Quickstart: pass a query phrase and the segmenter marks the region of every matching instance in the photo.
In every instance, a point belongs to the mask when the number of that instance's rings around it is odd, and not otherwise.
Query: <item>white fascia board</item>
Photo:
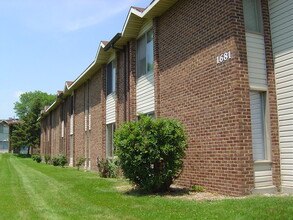
[[[141,17],[144,17],[156,4],[160,1],[162,0],[156,0],[150,4],[142,13]]]
[[[141,18],[144,18],[153,8],[157,3],[161,1],[162,0],[156,0],[150,4],[143,12],[139,12],[137,9],[133,8],[130,9],[123,27],[122,32],[122,36],[124,36],[125,30],[130,18],[131,14],[133,14]]]
[[[45,116],[48,111],[48,114],[51,110],[52,109],[53,111],[53,108],[57,101],[54,101],[44,113]]]
[[[136,15],[141,18],[142,17],[142,13],[137,10],[133,8],[132,7],[129,11],[127,18],[125,22],[122,30],[122,34],[121,35],[123,36],[125,32],[126,27],[129,21],[130,17],[132,14]]]
[[[94,66],[95,62],[94,60],[86,69],[73,83],[69,86],[68,90],[70,93],[71,90],[79,80],[83,78],[87,73],[93,66]]]
[[[100,45],[97,52],[95,59],[86,69],[71,85],[68,89],[69,92],[73,87],[74,87],[76,83],[84,77],[95,65],[99,59],[99,56],[102,50],[105,46],[101,41],[100,44]]]
[[[100,53],[102,52],[106,45],[103,44],[103,42],[100,42],[100,44],[98,50],[96,54],[95,60],[94,64],[95,63],[98,61]]]

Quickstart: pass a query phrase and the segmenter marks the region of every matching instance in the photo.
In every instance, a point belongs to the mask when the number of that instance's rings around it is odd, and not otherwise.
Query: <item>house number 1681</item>
[[[217,64],[221,63],[228,60],[229,59],[231,59],[231,51],[226,52],[224,53],[219,56],[217,56]]]

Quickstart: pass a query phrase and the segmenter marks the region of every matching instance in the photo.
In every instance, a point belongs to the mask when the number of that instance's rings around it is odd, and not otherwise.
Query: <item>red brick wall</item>
[[[125,87],[126,83],[125,74],[124,67],[125,69],[125,64],[124,58],[125,60],[124,54],[125,56],[125,50],[124,52],[120,52],[116,53],[116,62],[117,64],[116,77],[116,120],[117,126],[119,126],[119,123],[126,121],[126,106],[125,91],[126,93]]]
[[[66,156],[69,160],[70,156],[70,96],[68,96],[64,102],[66,114],[65,112],[65,135],[64,133],[65,142]]]
[[[41,129],[40,142],[40,153],[41,155],[45,155],[46,152],[44,151],[46,151],[45,146],[45,142],[46,128],[46,124],[44,119],[43,118],[40,122]]]
[[[181,0],[168,11],[159,18],[154,19],[154,39],[156,115],[160,117],[166,117],[179,119],[184,123],[186,131],[189,137],[189,147],[186,152],[185,167],[182,174],[177,183],[186,186],[201,185],[209,190],[232,194],[248,194],[253,187],[253,166],[251,133],[249,88],[244,24],[242,5],[242,1],[217,1],[211,0],[195,2],[191,0]],[[274,80],[267,4],[264,0],[262,4],[264,20],[269,87],[272,137],[273,164],[274,170],[274,184],[279,185],[279,169],[276,100],[275,95]],[[221,64],[216,64],[216,57],[225,51],[231,51],[233,58]]]
[[[75,129],[74,130],[74,137],[75,141],[74,146],[73,160],[75,164],[79,157],[85,157],[85,145],[84,147],[85,142],[84,135],[85,131],[84,114],[84,85],[82,85],[77,89],[76,89],[74,94],[75,98],[75,109],[74,113],[75,113],[74,121],[74,125]]]
[[[94,74],[90,80],[91,81],[90,86],[90,100],[91,116],[91,120],[90,143],[90,151],[91,169],[97,170],[97,157],[101,158],[105,156],[105,99],[105,94],[103,88],[103,83],[104,77],[103,70],[101,70]]]
[[[262,9],[263,21],[264,29],[265,49],[266,57],[268,84],[269,107],[270,117],[271,140],[272,156],[272,164],[273,180],[273,184],[279,187],[281,183],[280,160],[279,142],[278,125],[277,101],[276,95],[275,78],[273,59],[272,46],[272,42],[270,28],[270,21],[269,14],[268,1],[264,0],[261,1]]]
[[[217,1],[213,0],[199,1],[195,4],[193,0],[181,0],[167,12],[155,21],[157,25],[154,30],[158,34],[155,38],[156,69],[159,73],[159,83],[160,99],[156,104],[160,117],[176,118],[183,122],[189,138],[189,147],[186,152],[185,167],[178,183],[185,186],[198,185],[204,186],[208,190],[231,194],[247,194],[253,187],[253,166],[251,142],[250,115],[248,74],[246,69],[242,64],[242,58],[246,59],[246,55],[241,58],[241,51],[245,46],[245,40],[243,20],[239,22],[238,18],[242,16],[242,1]],[[216,64],[216,57],[226,51],[231,51],[233,58],[221,64]]]
[[[60,144],[61,124],[59,120],[60,120],[60,106],[53,110],[51,115],[52,116],[52,120],[51,135],[52,135],[51,139],[51,143],[52,155],[53,156],[57,157],[61,152],[60,151]]]
[[[136,110],[136,40],[133,40],[129,42],[129,84],[129,117],[130,121],[135,120],[136,120],[137,115]]]

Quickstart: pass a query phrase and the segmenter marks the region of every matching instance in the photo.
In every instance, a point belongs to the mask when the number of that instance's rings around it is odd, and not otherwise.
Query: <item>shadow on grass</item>
[[[142,190],[138,188],[134,188],[129,190],[123,193],[126,194],[124,195],[140,197],[145,196],[169,196],[173,197],[189,195],[189,189],[185,188],[174,187],[170,187],[168,191],[164,192],[151,192]]]
[[[25,154],[12,154],[15,156],[21,158],[31,158],[31,155]]]

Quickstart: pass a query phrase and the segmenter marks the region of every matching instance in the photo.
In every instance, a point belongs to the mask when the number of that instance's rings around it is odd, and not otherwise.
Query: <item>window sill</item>
[[[254,164],[272,164],[272,161],[270,160],[261,160],[257,161],[254,161]]]
[[[245,30],[246,33],[256,34],[257,35],[264,36],[264,33],[260,32],[253,31],[249,30]]]

